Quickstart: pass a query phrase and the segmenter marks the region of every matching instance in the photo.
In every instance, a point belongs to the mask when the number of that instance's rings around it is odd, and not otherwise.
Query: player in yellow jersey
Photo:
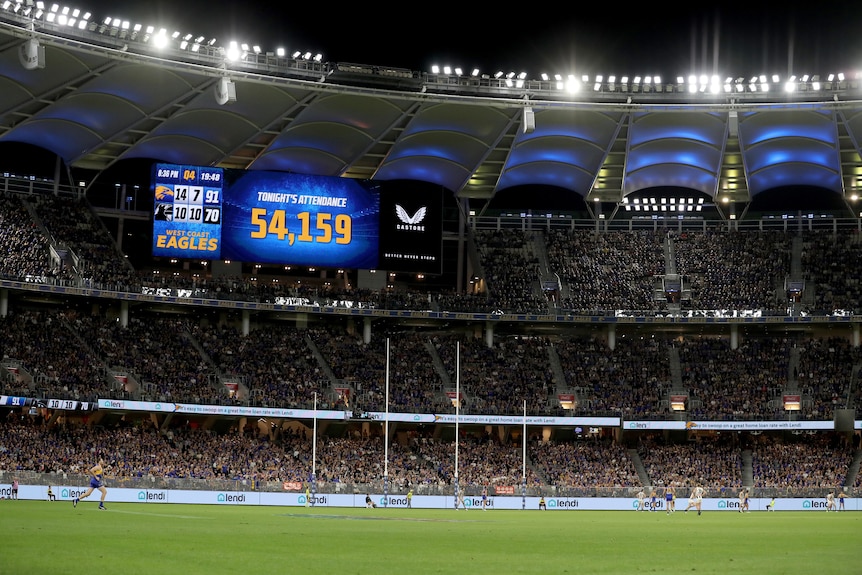
[[[101,493],[101,497],[99,505],[99,510],[105,510],[104,502],[107,494],[107,490],[104,485],[104,462],[101,458],[98,463],[92,467],[91,467],[89,471],[92,477],[87,491],[73,500],[73,506],[76,507],[80,500],[86,498],[92,494],[94,490],[98,489]]]

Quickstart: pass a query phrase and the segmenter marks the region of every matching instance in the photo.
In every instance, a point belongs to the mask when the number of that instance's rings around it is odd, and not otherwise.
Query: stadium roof
[[[73,168],[104,170],[123,160],[142,158],[174,163],[302,173],[379,180],[416,180],[437,184],[468,198],[490,198],[503,189],[527,185],[552,185],[589,199],[620,203],[627,196],[665,187],[694,189],[714,201],[749,202],[764,191],[787,186],[811,187],[847,200],[862,187],[862,100],[855,82],[824,82],[825,88],[806,83],[794,92],[694,93],[671,84],[648,86],[604,83],[574,95],[554,88],[554,82],[527,82],[509,90],[503,79],[423,74],[404,70],[291,59],[270,54],[248,54],[236,63],[225,60],[224,51],[157,51],[153,46],[83,31],[29,30],[18,21],[0,21],[0,142],[28,143],[52,151]],[[216,101],[227,77],[234,85],[236,98],[221,92],[225,106]],[[44,49],[44,61],[26,53],[32,38]]]

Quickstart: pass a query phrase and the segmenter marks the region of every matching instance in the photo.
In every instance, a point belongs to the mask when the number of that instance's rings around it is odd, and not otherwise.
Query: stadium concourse
[[[316,493],[408,493],[451,496],[457,487],[476,497],[488,485],[496,495],[633,498],[640,489],[673,486],[682,498],[699,483],[714,497],[732,498],[744,486],[760,497],[823,499],[830,490],[859,492],[862,292],[855,263],[862,260],[858,206],[858,87],[854,81],[804,82],[782,97],[732,83],[734,97],[672,85],[601,85],[587,98],[573,96],[546,80],[510,87],[503,78],[466,78],[249,53],[228,64],[217,49],[156,48],[112,27],[64,28],[46,20],[31,30],[22,14],[2,9],[0,20],[0,142],[7,163],[0,180],[0,357],[0,484],[63,485],[92,466],[95,452],[106,462],[108,478],[130,488],[302,492],[312,479]],[[401,199],[404,225],[417,227],[431,186],[442,198],[439,270],[378,270],[215,259],[152,257],[155,192],[131,170],[137,160],[150,168],[154,159],[179,165],[368,181]],[[334,228],[345,239],[350,228],[341,220]]]

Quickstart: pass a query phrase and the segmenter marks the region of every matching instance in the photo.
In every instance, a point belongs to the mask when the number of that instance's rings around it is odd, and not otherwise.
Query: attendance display
[[[412,198],[412,203],[380,191],[367,182],[354,179],[263,171],[248,171],[186,165],[156,164],[153,170],[154,215],[153,220],[153,256],[198,259],[219,259],[249,262],[363,269],[393,269],[439,273],[442,229],[440,224],[441,198]],[[381,220],[385,228],[381,234]]]

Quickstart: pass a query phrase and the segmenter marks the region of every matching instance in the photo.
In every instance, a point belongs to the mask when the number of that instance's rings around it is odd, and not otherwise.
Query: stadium
[[[22,499],[45,500],[49,485],[66,504],[80,496],[95,458],[105,460],[113,503],[170,503],[363,509],[369,493],[380,508],[457,509],[460,493],[463,508],[537,509],[540,498],[553,510],[633,510],[642,490],[664,511],[667,492],[686,500],[697,486],[705,486],[704,511],[739,510],[746,488],[754,510],[817,511],[859,510],[862,288],[859,282],[862,107],[859,80],[840,73],[782,78],[541,77],[442,69],[426,72],[323,60],[313,55],[218,43],[29,1],[0,3],[0,147],[7,158],[2,172],[0,300],[0,431],[0,491],[8,500],[14,478]]]

